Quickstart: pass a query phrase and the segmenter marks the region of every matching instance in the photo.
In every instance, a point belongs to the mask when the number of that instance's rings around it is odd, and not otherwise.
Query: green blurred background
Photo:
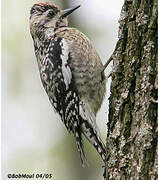
[[[49,173],[53,174],[53,180],[99,180],[103,179],[102,175],[103,171],[102,166],[103,164],[99,156],[93,148],[85,140],[85,146],[89,167],[81,168],[79,156],[74,138],[66,130],[58,115],[54,111],[42,86],[40,81],[38,69],[34,53],[32,40],[30,35],[29,24],[30,9],[34,3],[42,1],[30,0],[25,1],[19,0],[12,1],[8,0],[3,0],[2,3],[2,179],[5,180],[8,173]],[[51,0],[47,2],[53,2],[58,5],[63,9],[82,4],[81,8],[72,14],[69,18],[70,26],[74,26],[87,35],[94,45],[99,53],[104,64],[111,55],[115,47],[117,40],[118,26],[118,22],[123,0],[113,0],[109,1],[101,0]],[[106,135],[106,124],[108,113],[108,97],[110,93],[109,87],[111,81],[109,78],[107,85],[107,91],[105,99],[101,109],[98,113],[97,118],[97,123],[101,132],[104,143]],[[109,75],[111,64],[105,73]]]

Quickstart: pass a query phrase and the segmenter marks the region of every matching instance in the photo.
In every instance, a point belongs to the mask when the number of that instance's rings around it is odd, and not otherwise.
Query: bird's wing
[[[51,66],[48,66],[47,72],[46,71],[44,72],[48,74],[45,76],[50,79],[52,83],[53,89],[54,90],[49,89],[50,87],[50,83],[47,87],[47,84],[42,77],[42,81],[45,89],[49,97],[49,99],[51,103],[54,107],[56,111],[60,114],[62,120],[68,130],[68,131],[73,133],[76,139],[77,145],[80,152],[82,164],[84,165],[86,161],[85,156],[82,140],[82,137],[80,121],[79,106],[80,100],[77,92],[76,89],[73,76],[72,71],[70,67],[69,62],[71,60],[70,53],[68,47],[68,45],[64,38],[57,38],[57,40],[52,40],[47,48],[50,50],[48,51],[46,50],[47,53],[45,57],[49,59]],[[47,68],[47,63],[46,66]]]

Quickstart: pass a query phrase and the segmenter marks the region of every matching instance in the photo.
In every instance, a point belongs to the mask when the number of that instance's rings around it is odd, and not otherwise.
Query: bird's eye
[[[51,17],[55,16],[55,12],[52,10],[51,10],[48,12],[48,16]]]

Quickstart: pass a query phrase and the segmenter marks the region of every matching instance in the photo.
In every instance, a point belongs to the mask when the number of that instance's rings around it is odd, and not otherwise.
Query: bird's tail
[[[89,142],[93,145],[101,157],[105,164],[106,160],[106,148],[100,137],[100,134],[97,127],[96,122],[96,118],[94,114],[89,106],[89,104],[83,100],[82,100],[79,107],[80,116],[80,124],[81,130],[84,135]]]
[[[103,177],[104,175],[104,179],[108,180],[108,174],[107,159],[106,148],[100,137],[100,132],[99,134],[98,129],[96,123],[96,119],[95,114],[94,114],[89,106],[88,102],[87,104],[84,100],[80,103],[79,110],[81,116],[80,121],[80,125],[82,133],[86,138],[94,147],[95,148],[102,159],[104,163],[104,168],[105,166]]]
[[[104,180],[108,180],[108,170],[107,161],[106,148],[104,144],[101,139],[96,132],[97,131],[94,131],[92,127],[89,123],[88,121],[84,120],[83,119],[82,127],[82,131],[84,135],[87,139],[94,147],[97,151],[102,159],[104,163],[104,172],[103,174]]]
[[[101,139],[93,129],[91,125],[90,125],[88,121],[84,120],[83,119],[82,127],[82,131],[87,140],[92,144],[99,154],[104,162],[105,164],[106,160],[106,148],[104,144]]]

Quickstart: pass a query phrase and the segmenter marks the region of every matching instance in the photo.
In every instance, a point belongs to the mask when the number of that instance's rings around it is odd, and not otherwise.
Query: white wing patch
[[[66,43],[65,39],[62,39],[60,43],[62,49],[62,53],[60,57],[61,57],[62,61],[62,71],[64,79],[65,84],[66,86],[66,90],[67,90],[72,78],[72,73],[70,68],[68,64],[69,54],[69,50],[67,42]]]

